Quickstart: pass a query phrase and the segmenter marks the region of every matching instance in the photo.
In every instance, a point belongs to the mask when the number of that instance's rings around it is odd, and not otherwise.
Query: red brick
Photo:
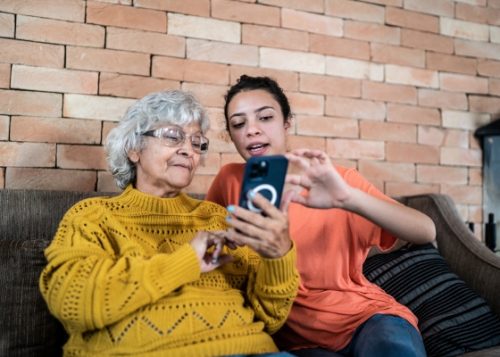
[[[377,62],[385,63],[402,65],[403,66],[420,67],[425,68],[425,51],[418,49],[403,48],[403,47],[380,44],[375,43],[371,43],[371,57],[372,61]]]
[[[384,43],[396,45],[399,45],[401,41],[401,33],[399,28],[391,27],[377,24],[361,22],[349,21],[345,21],[344,26],[344,37],[367,41],[372,42]]]
[[[426,15],[417,12],[400,9],[393,7],[386,7],[385,21],[388,24],[405,28],[424,31],[429,32],[439,32],[439,18],[435,16]]]
[[[15,15],[11,14],[0,13],[0,36],[5,37],[9,37],[13,38],[14,36],[14,30],[15,26],[14,21],[14,16]]]
[[[210,17],[210,0],[171,0],[167,1],[163,0],[134,0],[134,6],[154,9],[161,10],[166,10],[170,12],[187,14],[204,17]]]
[[[5,188],[5,170],[4,168],[0,168],[0,188]]]
[[[389,102],[393,102],[409,104],[417,104],[417,90],[412,86],[395,85],[391,84],[368,81],[362,81],[362,98],[372,100]]]
[[[285,28],[291,28],[312,33],[322,34],[332,36],[343,36],[343,20],[329,16],[315,14],[308,12],[299,11],[286,8],[281,9],[281,26]]]
[[[63,21],[44,19],[35,17],[21,16],[17,17],[16,38],[44,42],[49,42],[51,43],[84,46],[99,47],[104,47],[104,39],[105,33],[104,29],[100,26]]]
[[[472,185],[479,185],[479,186],[483,184],[482,168],[471,168],[473,167],[469,168],[469,184]]]
[[[101,123],[93,120],[66,119],[54,118],[29,117],[12,117],[11,130],[11,141],[36,142],[61,143],[79,143],[96,144],[100,143],[101,133]]]
[[[440,87],[442,90],[454,92],[473,93],[481,93],[485,94],[488,93],[488,81],[486,78],[482,78],[470,76],[456,74],[444,73],[440,73]]]
[[[454,202],[462,204],[482,205],[482,190],[480,186],[473,186],[451,185],[442,185],[441,193],[451,196]]]
[[[500,61],[482,60],[483,61],[479,61],[477,68],[479,74],[492,77],[496,77],[500,78]]]
[[[415,165],[408,163],[392,163],[383,161],[365,160],[359,160],[359,172],[364,176],[371,181],[374,180],[396,182],[415,182]]]
[[[496,26],[499,26],[500,24],[500,9],[495,9],[489,8],[488,11],[488,24]]]
[[[8,116],[0,115],[0,140],[8,140],[9,136],[9,127],[10,121]]]
[[[53,167],[55,163],[55,153],[56,147],[54,144],[36,143],[1,142],[0,142],[0,166],[19,167]]]
[[[455,39],[455,53],[459,55],[475,57],[480,57],[488,59],[500,60],[500,44],[495,44],[476,41],[469,41],[465,40]]]
[[[332,116],[347,117],[360,119],[377,120],[384,120],[386,116],[386,107],[384,103],[376,102],[367,100],[363,100],[331,97],[327,97],[325,113]]]
[[[59,0],[46,0],[42,1],[24,0],[2,0],[0,3],[0,11],[9,12],[24,15],[30,15],[45,18],[50,18],[80,22],[84,22],[85,12],[85,2],[78,0],[67,0],[63,1]]]
[[[220,168],[220,154],[215,152],[209,152],[207,155],[201,158],[200,163],[196,171],[196,175],[216,175],[218,172]]]
[[[88,191],[94,191],[96,183],[96,173],[93,171],[50,169],[22,168],[7,168],[6,172],[5,187],[11,189],[27,189],[50,190]]]
[[[309,73],[324,74],[326,65],[325,61],[327,60],[325,56],[309,52],[303,52],[269,48],[265,47],[261,47],[259,50],[259,64],[263,67]]]
[[[416,125],[373,121],[362,120],[360,123],[360,139],[377,140],[389,142],[400,142],[415,143],[417,136],[417,129]]]
[[[500,0],[488,0],[488,6],[492,8],[500,9]]]
[[[498,114],[500,106],[500,98],[495,97],[491,97],[475,96],[471,95],[469,98],[469,110],[475,112],[483,112],[490,113],[494,115]]]
[[[434,15],[443,16],[453,18],[454,16],[454,1],[448,0],[405,0],[404,4],[404,8],[406,9]]]
[[[196,97],[200,100],[203,105],[213,107],[223,107],[224,101],[224,96],[227,90],[226,86],[211,85],[201,84],[196,83],[184,82],[182,85],[182,89],[194,93]]]
[[[88,0],[87,3],[87,15],[86,22],[109,26],[113,26],[152,31],[161,32],[165,33],[167,26],[167,18],[165,12],[120,5],[107,4]]]
[[[53,92],[77,93],[88,94],[97,94],[98,73],[93,72],[75,71],[74,70],[34,67],[19,65],[13,65],[12,72],[11,87],[14,88]]]
[[[392,197],[404,196],[425,194],[432,193],[440,193],[440,187],[439,185],[411,183],[386,182],[385,187],[385,193]]]
[[[309,51],[316,53],[319,53],[327,55],[343,57],[364,60],[370,60],[370,50],[369,43],[365,41],[353,40],[322,35],[314,34],[310,34],[309,41]]]
[[[75,94],[64,94],[64,105],[63,116],[73,118],[90,119],[105,120],[118,121],[130,106],[136,102],[136,100],[101,96],[94,96]]]
[[[77,145],[63,145],[59,144],[57,148],[57,167],[67,169],[100,169],[105,170],[107,167],[104,150],[103,146]]]
[[[242,43],[251,45],[264,46],[276,48],[280,48],[293,50],[308,51],[309,47],[309,36],[306,32],[287,29],[256,25],[242,24]]]
[[[241,45],[230,43],[225,43],[210,41],[191,39],[187,39],[187,54],[186,58],[192,60],[216,62],[240,65],[255,66],[259,65],[259,52],[257,46],[245,45]]]
[[[480,167],[482,164],[482,152],[479,150],[475,150],[464,148],[459,148],[441,147],[441,164],[453,166],[475,166]]]
[[[387,106],[387,120],[393,122],[409,123],[413,123],[423,125],[440,125],[441,123],[440,113],[437,109],[423,108],[412,106],[402,105],[389,103]]]
[[[106,47],[110,49],[114,49],[132,51],[171,56],[183,57],[185,53],[185,39],[180,37],[153,32],[149,32],[115,28],[107,28]]]
[[[496,79],[490,78],[489,81],[489,94],[493,95],[500,96],[500,79]]]
[[[149,75],[150,69],[150,56],[146,54],[128,52],[112,50],[77,47],[67,47],[66,68],[108,72],[115,72],[129,74]]]
[[[375,5],[368,4],[356,1],[340,0],[326,0],[325,5],[325,14],[338,17],[363,21],[379,23],[384,23],[384,7]]]
[[[11,65],[9,64],[4,64],[0,63],[0,88],[9,88],[10,86],[10,81]]]
[[[327,146],[325,138],[318,137],[304,136],[288,136],[287,143],[287,148],[290,150],[305,148],[316,150],[326,151],[326,146]]]
[[[226,130],[226,121],[224,115],[223,109],[219,107],[218,108],[214,107],[208,107],[207,109],[207,113],[210,119],[211,128],[210,131],[217,132],[225,132]]]
[[[180,85],[179,81],[166,80],[140,76],[123,75],[110,73],[102,73],[100,77],[99,92],[100,95],[105,95],[132,98],[141,98],[150,93],[170,89],[180,89]]]
[[[97,174],[97,191],[102,192],[121,192],[121,190],[116,184],[112,175],[107,171],[98,171]]]
[[[401,45],[412,48],[417,48],[443,53],[451,54],[454,50],[454,43],[452,38],[439,35],[435,34],[427,33],[412,30],[402,29],[401,36]]]
[[[426,60],[427,68],[430,69],[451,72],[453,72],[476,75],[477,60],[470,58],[462,57],[431,52],[426,52]]]
[[[8,90],[0,90],[0,114],[37,115],[52,117],[60,117],[62,109],[62,95],[58,94]]]
[[[211,129],[207,134],[208,139],[209,137],[210,143],[210,149],[212,152],[227,153],[236,153],[236,150],[231,140],[230,139],[229,135],[225,129],[222,129],[217,131]]]
[[[455,8],[456,18],[459,19],[480,23],[488,23],[489,13],[491,9],[474,5],[462,3],[457,3]]]
[[[432,107],[445,109],[462,110],[466,110],[468,106],[467,99],[466,95],[462,93],[455,93],[435,90],[419,89],[418,94],[418,99],[419,105],[428,107]]]
[[[298,10],[301,10],[318,13],[324,13],[324,0],[259,0],[259,3],[268,5],[272,5],[282,7],[290,8]],[[252,0],[250,1],[256,1]]]
[[[418,143],[420,144],[437,146],[444,147],[457,147],[468,148],[469,144],[468,136],[467,135],[467,131],[463,130],[445,129],[439,127],[425,126],[418,126]]]
[[[440,155],[439,148],[434,146],[416,144],[408,143],[404,143],[388,142],[386,145],[386,157],[387,161],[401,162],[416,163],[437,164],[439,163]]]
[[[64,47],[62,46],[45,44],[25,41],[20,41],[0,38],[0,62],[9,63],[15,63],[39,66],[61,68],[64,66]]]
[[[212,0],[211,9],[211,17],[246,23],[258,24],[272,26],[280,26],[280,10],[275,7],[253,4],[246,4],[239,2],[224,0]]]
[[[300,74],[300,91],[305,92],[323,94],[329,96],[335,96],[354,97],[358,98],[361,97],[361,81],[357,79],[344,78],[306,74]]]
[[[345,77],[360,79],[368,79],[374,81],[384,81],[384,66],[380,64],[376,64],[372,62],[330,56],[326,58],[326,74],[334,76]]]
[[[453,184],[467,184],[467,168],[462,168],[445,166],[425,165],[417,165],[417,181],[421,183]]]
[[[294,114],[295,113],[299,114],[324,115],[324,97],[319,95],[310,94],[295,92],[289,92],[287,95]]]
[[[165,78],[177,81],[185,81],[210,84],[227,85],[229,84],[229,68],[227,65],[201,61],[189,60],[166,57],[153,56],[152,76],[155,77]]]
[[[363,159],[382,160],[385,156],[385,147],[384,142],[379,141],[361,140],[339,139],[327,139],[327,152],[330,157],[346,159]]]
[[[294,118],[297,130],[297,134],[307,136],[335,137],[346,138],[358,138],[358,121],[353,119],[339,118],[321,116],[299,115]]]
[[[282,88],[286,91],[294,91],[298,90],[299,84],[298,74],[294,72],[290,71],[279,70],[263,68],[259,68],[246,66],[237,66],[233,65],[229,68],[230,70],[230,83],[232,84],[236,83],[236,81],[240,76],[244,74],[252,76],[267,76],[272,78],[276,80]]]

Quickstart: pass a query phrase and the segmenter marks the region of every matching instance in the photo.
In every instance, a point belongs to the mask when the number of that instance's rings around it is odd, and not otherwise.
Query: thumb
[[[285,191],[282,197],[281,203],[280,206],[280,211],[286,214],[288,211],[289,205],[292,200],[297,193],[292,189],[288,189],[290,190]]]

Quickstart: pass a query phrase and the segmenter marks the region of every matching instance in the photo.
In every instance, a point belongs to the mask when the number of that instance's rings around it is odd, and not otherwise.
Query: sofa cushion
[[[10,240],[0,239],[0,286],[3,291],[0,295],[0,350],[0,356],[59,356],[63,353],[61,348],[66,339],[65,333],[61,325],[49,312],[46,304],[39,291],[38,282],[41,271],[46,264],[42,250],[50,243],[46,240]]]
[[[386,254],[380,254],[368,258],[364,266],[364,273],[367,278],[381,287],[400,302],[412,310],[419,320],[419,326],[427,352],[429,356],[455,356],[471,351],[479,350],[494,346],[500,345],[500,319],[492,313],[485,300],[468,287],[458,276],[451,272],[444,259],[432,244],[416,245]]]

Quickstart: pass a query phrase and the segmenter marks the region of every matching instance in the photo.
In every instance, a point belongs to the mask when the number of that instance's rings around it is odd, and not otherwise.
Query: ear
[[[127,155],[130,161],[134,163],[140,162],[139,161],[140,157],[138,152],[134,150],[130,150]]]
[[[284,123],[284,125],[285,131],[289,132],[287,131],[291,128],[292,124],[292,117],[288,118]]]

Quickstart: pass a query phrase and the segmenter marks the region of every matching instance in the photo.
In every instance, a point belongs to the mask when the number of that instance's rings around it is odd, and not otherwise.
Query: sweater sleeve
[[[266,331],[273,335],[285,322],[290,311],[298,290],[299,280],[299,276],[296,266],[296,249],[294,244],[289,252],[281,258],[275,259],[267,259],[259,257],[255,252],[250,255],[250,273],[247,288],[247,294],[250,301],[258,318],[265,323]]]
[[[44,252],[49,263],[42,272],[39,284],[42,295],[46,301],[52,314],[62,321],[67,330],[84,331],[102,328],[115,322],[134,311],[154,302],[185,284],[200,278],[200,267],[194,251],[189,244],[185,244],[171,254],[156,254],[148,258],[141,254],[135,254],[137,249],[130,245],[116,246],[116,236],[122,232],[104,228],[90,218],[66,214],[61,223],[52,243]]]

